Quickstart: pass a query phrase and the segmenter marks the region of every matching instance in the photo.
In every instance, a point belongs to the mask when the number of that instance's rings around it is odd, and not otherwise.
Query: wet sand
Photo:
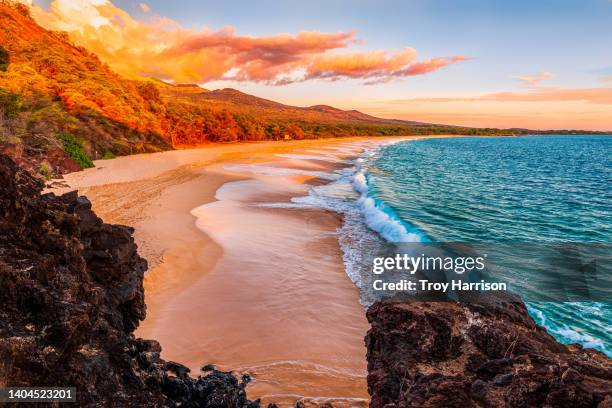
[[[336,406],[365,406],[367,401],[365,348],[363,338],[368,328],[363,309],[358,302],[358,290],[345,274],[336,231],[342,220],[336,213],[311,209],[260,208],[257,204],[287,202],[291,196],[306,195],[310,184],[322,182],[318,177],[306,174],[252,174],[240,167],[262,162],[273,168],[328,172],[343,165],[334,162],[278,157],[279,154],[303,153],[309,150],[327,151],[338,156],[358,154],[364,139],[335,139],[331,140],[227,145],[127,157],[95,163],[99,168],[68,175],[67,183],[90,198],[97,213],[106,221],[134,226],[140,251],[151,263],[145,278],[145,291],[148,315],[136,334],[141,337],[158,339],[163,349],[161,357],[187,365],[195,376],[203,364],[214,363],[218,368],[250,374],[254,381],[247,389],[249,397],[288,406],[296,401],[315,402],[331,401]]]

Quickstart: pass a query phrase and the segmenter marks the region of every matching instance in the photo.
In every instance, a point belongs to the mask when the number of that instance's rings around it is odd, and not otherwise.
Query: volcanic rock
[[[603,353],[577,345],[563,346],[531,319],[524,304],[518,301],[459,305],[453,302],[411,303],[378,302],[369,308],[367,315],[371,328],[366,337],[368,368],[368,387],[372,408],[413,407],[612,407],[612,362]]]

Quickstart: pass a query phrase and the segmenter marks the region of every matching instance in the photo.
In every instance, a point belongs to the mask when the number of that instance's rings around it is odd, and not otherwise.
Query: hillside
[[[129,81],[115,74],[94,55],[82,48],[73,46],[63,34],[50,32],[37,25],[28,15],[28,9],[19,5],[10,7],[0,2],[0,45],[5,52],[6,62],[0,69],[0,142],[10,154],[24,165],[40,163],[42,172],[53,171],[56,164],[69,169],[73,167],[62,163],[67,160],[60,153],[68,150],[78,168],[90,165],[90,158],[100,158],[106,155],[153,151],[171,148],[170,144],[164,134],[163,107],[150,98],[154,87],[146,82]],[[51,163],[43,162],[46,157],[50,158]]]
[[[83,48],[73,45],[66,34],[45,30],[33,21],[26,6],[7,0],[0,0],[0,121],[0,151],[8,154],[22,166],[47,178],[93,165],[91,160],[124,155],[200,145],[209,142],[230,142],[248,140],[281,140],[364,135],[457,134],[519,134],[529,132],[524,130],[479,129],[378,118],[353,110],[346,111],[323,105],[304,107],[290,106],[243,93],[235,89],[207,90],[192,84],[169,84],[156,79],[129,80],[115,73],[95,55]]]

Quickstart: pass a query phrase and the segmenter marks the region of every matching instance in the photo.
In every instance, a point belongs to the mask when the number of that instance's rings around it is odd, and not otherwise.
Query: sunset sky
[[[327,104],[346,109],[357,109],[377,116],[472,126],[603,129],[612,130],[612,0],[555,1],[431,0],[380,1],[216,1],[190,0],[177,1],[151,0],[144,2],[125,0],[34,0],[33,15],[39,23],[48,28],[68,31],[73,41],[93,51],[118,72],[130,76],[155,76],[169,81],[197,83],[209,89],[231,87],[259,96],[294,105]]]

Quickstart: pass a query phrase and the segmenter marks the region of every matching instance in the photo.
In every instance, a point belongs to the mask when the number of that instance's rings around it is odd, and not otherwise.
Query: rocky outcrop
[[[472,304],[460,305],[452,302],[412,303],[377,303],[368,310],[367,317],[372,326],[366,337],[368,365],[368,387],[373,407],[612,407],[612,361],[598,351],[576,345],[566,346],[557,342],[541,327],[537,326],[528,314],[524,304],[517,301],[485,304]]]
[[[231,374],[207,367],[197,379],[190,377],[187,367],[160,359],[161,346],[155,341],[134,338],[133,332],[145,315],[143,277],[148,263],[138,255],[130,227],[105,224],[92,211],[89,201],[73,192],[59,197],[52,194],[40,195],[43,184],[18,167],[6,156],[0,156],[0,386],[76,386],[79,406],[122,406],[258,407],[258,403],[247,400],[245,390],[248,378],[238,379]]]
[[[53,176],[60,177],[64,174],[81,170],[81,166],[63,151],[57,147],[50,148],[42,154],[41,153],[35,154],[27,150],[23,144],[0,143],[0,153],[9,156],[18,166],[27,170],[32,174],[37,176],[42,179]]]

